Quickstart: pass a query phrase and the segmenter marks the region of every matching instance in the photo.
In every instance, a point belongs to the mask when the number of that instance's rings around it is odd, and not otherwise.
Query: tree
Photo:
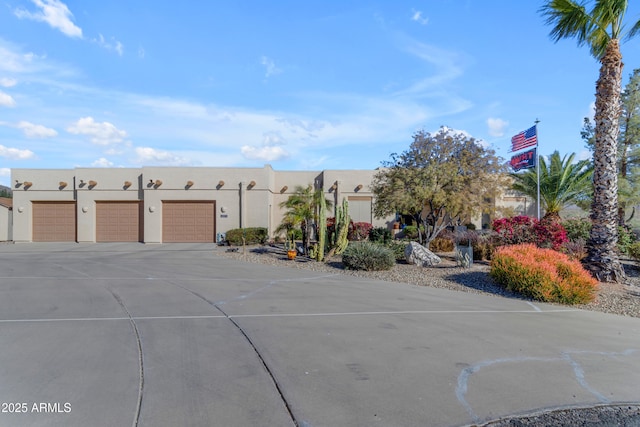
[[[549,158],[549,166],[546,162],[544,156],[539,156],[540,182],[540,196],[542,205],[545,210],[545,218],[552,219],[560,219],[559,213],[563,208],[572,204],[578,204],[586,199],[590,199],[590,195],[592,187],[592,170],[590,160],[584,160],[574,163],[575,153],[561,158],[559,152],[555,151]],[[514,181],[512,188],[532,198],[537,200],[537,169],[532,168],[523,173],[511,174]]]
[[[279,204],[280,208],[287,208],[279,230],[286,230],[299,225],[302,231],[303,247],[306,255],[308,253],[309,239],[311,227],[318,222],[321,199],[325,197],[322,188],[314,190],[312,184],[306,187],[300,186],[296,186],[292,195],[285,201]],[[325,198],[325,205],[328,210],[332,207],[332,201]]]
[[[593,56],[599,60],[601,65],[599,77],[596,83],[594,165],[594,195],[591,210],[592,229],[587,246],[588,255],[585,259],[585,265],[599,281],[624,281],[625,274],[616,251],[618,203],[617,195],[618,185],[616,165],[620,110],[620,98],[623,63],[620,48],[620,41],[622,37],[632,38],[640,29],[640,21],[636,22],[628,33],[624,34],[624,19],[628,4],[628,0],[595,0],[592,10],[587,11],[584,5],[573,0],[547,0],[541,8],[541,13],[547,18],[546,23],[553,26],[550,35],[555,42],[565,38],[576,38],[579,46],[588,45]]]
[[[381,162],[384,167],[373,177],[372,190],[375,196],[374,215],[379,218],[392,214],[399,213],[412,216],[418,224],[424,224],[425,238],[419,233],[420,242],[426,244],[435,238],[445,227],[460,223],[472,214],[488,210],[501,185],[505,184],[506,170],[502,161],[493,150],[484,147],[476,140],[443,127],[433,135],[424,131],[417,132],[413,137],[413,142],[408,150],[400,154],[392,154],[390,161]]]
[[[623,226],[632,218],[635,213],[634,205],[640,203],[640,177],[638,169],[640,165],[640,69],[635,69],[621,96],[621,118],[619,122],[619,129],[617,160],[618,174],[618,225]],[[591,120],[585,116],[581,136],[586,143],[586,147],[593,151],[595,140],[595,129]],[[633,208],[629,218],[625,218],[628,206]]]

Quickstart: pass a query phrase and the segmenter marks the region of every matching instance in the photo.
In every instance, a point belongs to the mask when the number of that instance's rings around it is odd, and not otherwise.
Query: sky
[[[586,47],[578,47],[575,40],[552,41],[540,9],[542,1],[484,0],[384,0],[264,1],[234,0],[167,2],[159,1],[1,0],[0,7],[0,184],[9,185],[11,168],[43,168],[174,166],[258,167],[268,164],[277,170],[375,169],[392,154],[409,149],[415,131],[436,132],[442,125],[473,136],[508,161],[511,137],[538,121],[539,154],[547,155],[555,150],[587,159],[589,155],[580,136],[583,118],[592,115],[599,64]],[[640,37],[622,44],[624,84],[635,67],[640,69]],[[640,4],[630,4],[627,21],[640,20]]]

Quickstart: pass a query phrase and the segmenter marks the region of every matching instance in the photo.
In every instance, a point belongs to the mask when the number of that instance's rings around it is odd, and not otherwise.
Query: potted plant
[[[289,233],[290,239],[285,242],[285,247],[287,250],[287,255],[289,260],[293,260],[296,258],[297,252],[296,246],[294,238],[294,232],[292,228]]]

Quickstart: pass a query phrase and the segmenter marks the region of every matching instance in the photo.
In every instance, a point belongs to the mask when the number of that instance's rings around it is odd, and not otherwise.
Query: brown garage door
[[[141,204],[137,201],[111,201],[107,202],[96,202],[96,242],[136,242],[141,241],[141,228],[140,223],[141,213],[140,209]]]
[[[32,219],[32,240],[36,242],[76,242],[76,202],[33,202],[32,205],[33,214]]]
[[[163,201],[162,215],[163,225],[163,242],[215,242],[215,201]]]

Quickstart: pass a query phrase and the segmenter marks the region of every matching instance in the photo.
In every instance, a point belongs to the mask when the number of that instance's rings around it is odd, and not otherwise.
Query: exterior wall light
[[[162,181],[158,179],[158,180],[155,181],[155,187],[157,187],[161,186],[163,182]]]
[[[84,206],[83,205],[82,209],[81,209],[83,213],[87,213],[89,209],[88,207]]]
[[[355,192],[356,192],[360,191],[363,187],[363,185],[362,184],[358,184],[355,188]]]
[[[281,194],[285,193],[287,191],[288,187],[288,185],[287,187],[286,185],[282,187],[280,191]]]
[[[63,189],[68,185],[67,182],[62,181],[60,182],[59,183],[59,189],[61,190]]]
[[[189,188],[193,186],[194,185],[194,181],[190,180],[188,182],[187,180],[186,188]]]
[[[130,186],[131,188],[132,183],[129,181],[125,181],[123,187],[125,190],[129,188]]]
[[[97,182],[93,180],[89,180],[91,181],[88,181],[88,188],[90,189],[94,188],[97,184]]]
[[[25,190],[30,188],[33,184],[32,182],[27,181],[26,180],[23,184]]]
[[[149,212],[151,213],[155,212],[156,208],[155,206],[150,206],[149,208]]]
[[[251,189],[251,188],[255,187],[256,183],[253,179],[252,182],[251,180],[247,186],[247,189]]]

